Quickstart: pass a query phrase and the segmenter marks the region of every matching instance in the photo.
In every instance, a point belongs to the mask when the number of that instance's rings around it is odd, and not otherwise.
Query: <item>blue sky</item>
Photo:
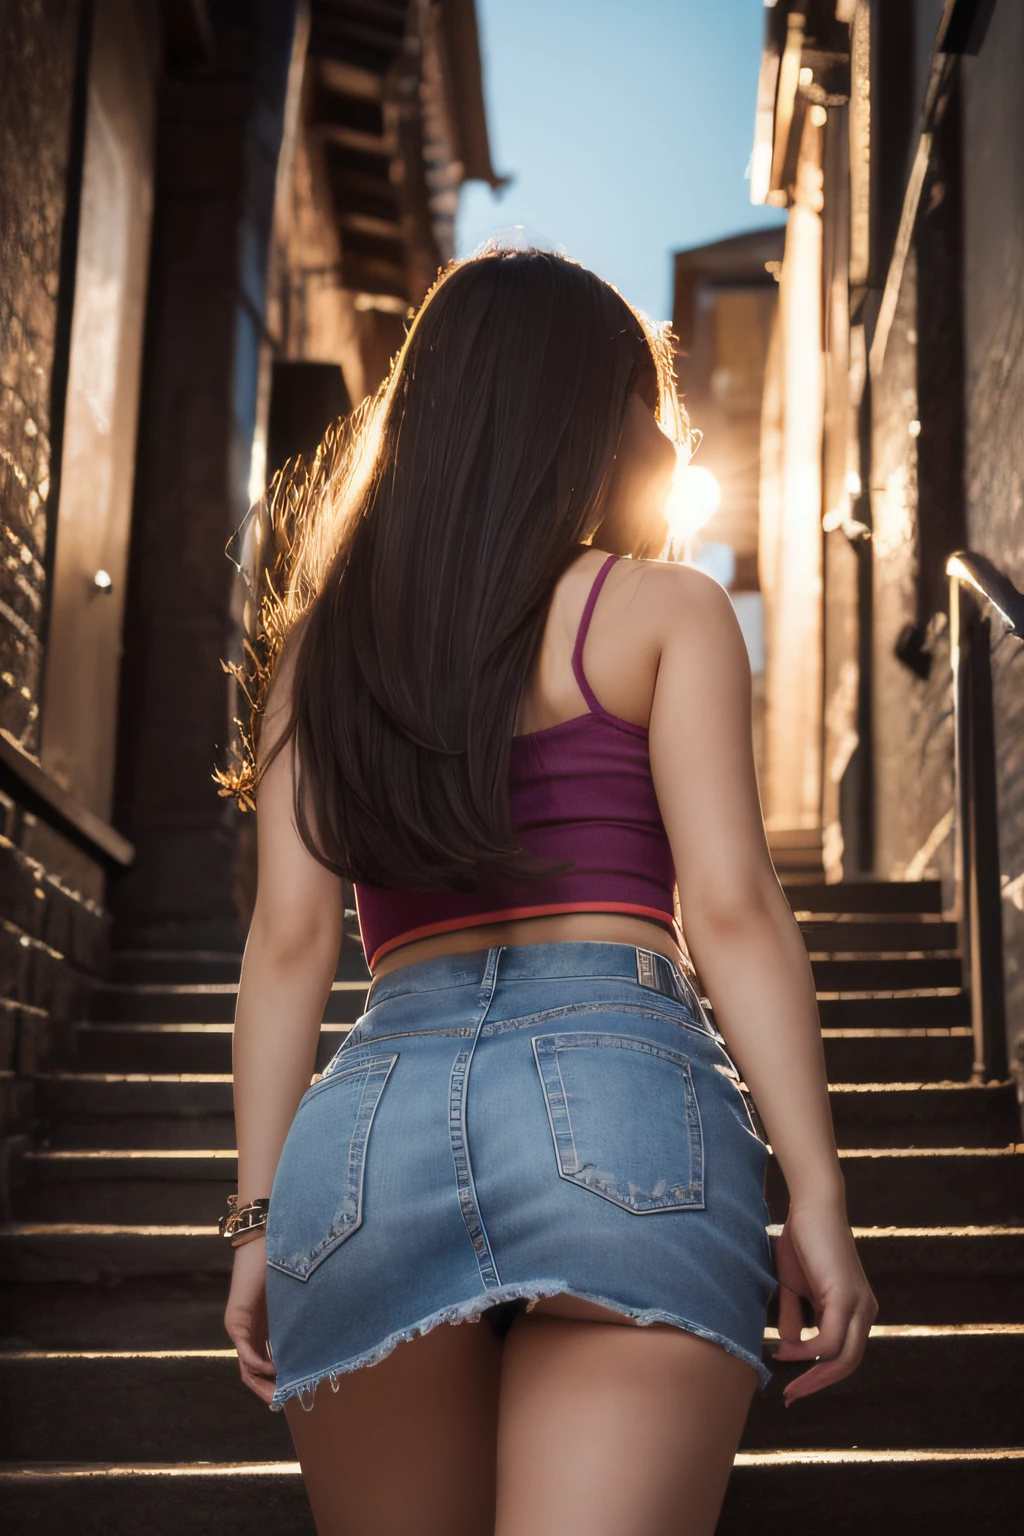
[[[656,320],[671,316],[671,252],[780,220],[778,211],[751,206],[746,172],[751,151],[764,0],[477,0],[492,156],[497,171],[514,176],[514,184],[499,198],[478,183],[463,190],[458,225],[458,253],[465,254],[494,232],[519,224],[593,268]]]

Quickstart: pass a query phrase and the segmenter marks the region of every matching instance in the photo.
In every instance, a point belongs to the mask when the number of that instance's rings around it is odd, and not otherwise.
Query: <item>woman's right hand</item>
[[[878,1312],[878,1304],[864,1273],[843,1203],[829,1202],[818,1205],[791,1206],[785,1225],[773,1248],[779,1287],[779,1345],[774,1357],[779,1363],[812,1359],[818,1362],[788,1383],[783,1394],[786,1406],[850,1375],[862,1360],[869,1332]],[[801,1296],[811,1302],[818,1334],[803,1341]]]
[[[231,1285],[224,1321],[226,1330],[236,1347],[242,1382],[263,1401],[269,1404],[274,1394],[275,1373],[268,1341],[266,1299],[266,1245],[264,1235],[240,1245],[235,1249]]]

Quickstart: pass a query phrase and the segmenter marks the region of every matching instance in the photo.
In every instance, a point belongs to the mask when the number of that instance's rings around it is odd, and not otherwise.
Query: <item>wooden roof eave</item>
[[[474,0],[434,0],[425,8],[414,0],[313,0],[309,58],[316,75],[311,97],[310,129],[324,151],[337,212],[344,286],[357,287],[363,300],[373,296],[419,303],[454,246],[454,206],[460,184],[466,179],[482,179],[495,189],[507,183],[491,165]],[[405,246],[405,281],[400,280],[394,252],[396,239]]]
[[[439,0],[441,37],[445,58],[445,74],[448,82],[449,110],[464,180],[485,182],[495,191],[507,186],[512,178],[496,173],[492,162],[483,85],[483,72],[475,0]]]

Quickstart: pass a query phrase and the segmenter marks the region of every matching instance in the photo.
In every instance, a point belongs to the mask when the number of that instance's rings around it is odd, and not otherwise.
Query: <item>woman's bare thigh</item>
[[[712,1536],[756,1383],[754,1368],[717,1345],[669,1325],[618,1327],[609,1323],[631,1321],[569,1296],[548,1299],[516,1319],[505,1341],[498,1429],[497,1536]]]
[[[422,1337],[403,1343],[380,1363],[339,1376],[337,1392],[323,1381],[308,1413],[295,1398],[286,1404],[286,1412],[319,1536],[494,1536],[495,1455],[502,1344],[485,1318],[475,1322],[438,1326]]]

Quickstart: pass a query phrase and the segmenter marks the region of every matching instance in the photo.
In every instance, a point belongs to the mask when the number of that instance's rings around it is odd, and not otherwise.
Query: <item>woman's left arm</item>
[[[257,897],[243,957],[233,1033],[233,1073],[239,1203],[269,1196],[279,1158],[301,1096],[310,1086],[323,1014],[335,973],[342,940],[343,906],[341,880],[314,859],[300,840],[293,819],[294,778],[292,745],[290,741],[270,764],[260,781],[257,799]],[[266,1402],[272,1395],[273,1370],[267,1345],[265,1301],[265,1242],[262,1234],[235,1249],[232,1283],[224,1323],[238,1350],[242,1380]],[[263,729],[265,737],[287,709],[287,676],[279,672]]]
[[[773,868],[761,814],[752,746],[750,670],[742,634],[727,593],[698,571],[666,566],[644,572],[650,595],[643,609],[646,622],[661,622],[661,650],[650,723],[650,764],[677,871],[684,934],[728,1048],[752,1093],[789,1191],[790,1212],[774,1248],[779,1284],[779,1360],[819,1360],[786,1387],[786,1404],[843,1378],[859,1365],[877,1305],[861,1266],[846,1213],[844,1181],[833,1129],[814,980],[805,942]],[[802,1339],[800,1296],[812,1300],[819,1331],[816,1339]]]

